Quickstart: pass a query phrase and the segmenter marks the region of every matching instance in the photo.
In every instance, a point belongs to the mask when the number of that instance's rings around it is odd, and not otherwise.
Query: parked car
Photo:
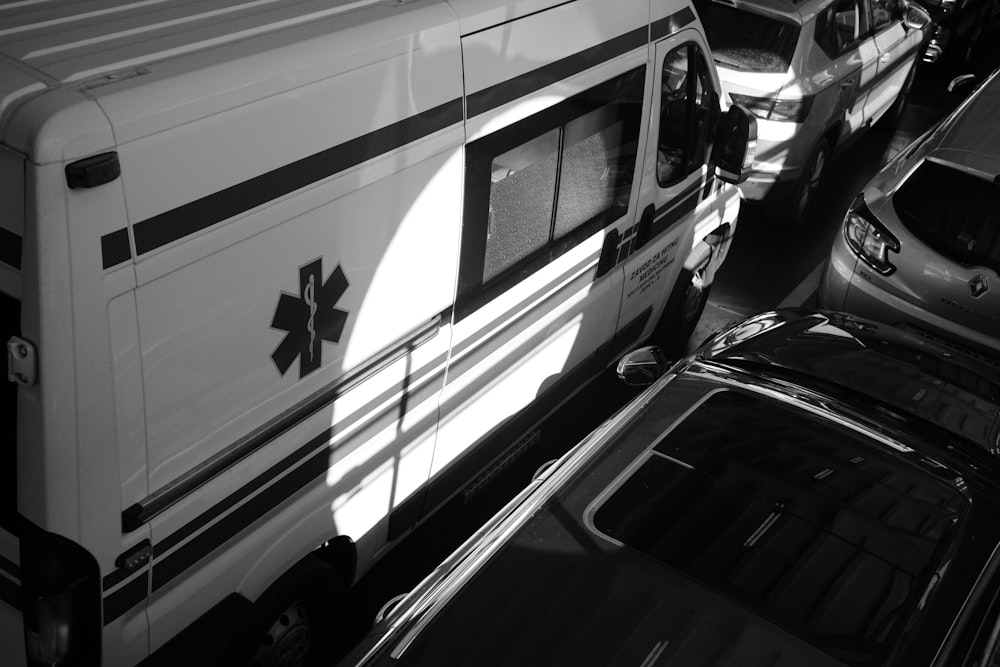
[[[969,66],[975,61],[983,46],[984,37],[995,25],[1000,16],[1000,2],[996,0],[920,0],[921,4],[928,10],[934,22],[934,29],[924,52],[923,61],[930,63],[949,60],[958,65]]]
[[[822,307],[847,311],[901,327],[978,357],[984,363],[1000,368],[1000,122],[1000,69],[982,83],[952,114],[902,151],[875,176],[853,202],[844,219],[842,232],[834,238],[817,295]]]
[[[758,117],[756,158],[750,178],[740,186],[744,199],[765,202],[772,222],[793,225],[804,223],[832,154],[882,117],[891,126],[901,115],[929,34],[930,18],[926,10],[906,0],[748,0],[737,3],[730,0],[700,0],[695,3],[705,26],[724,90],[733,104],[743,105]]]
[[[995,454],[1000,386],[992,371],[889,326],[835,313],[780,311],[758,315],[718,334],[655,381],[666,364],[648,347],[626,356],[618,370],[628,381],[654,384],[549,468],[390,611],[348,658],[344,665],[797,665],[984,665],[997,657],[1000,527],[1000,461]]]

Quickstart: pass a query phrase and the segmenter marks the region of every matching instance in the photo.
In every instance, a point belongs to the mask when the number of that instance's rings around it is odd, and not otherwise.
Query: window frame
[[[561,236],[555,237],[559,208],[561,170],[565,156],[563,137],[567,126],[591,112],[616,102],[621,103],[620,116],[625,123],[623,146],[629,145],[634,138],[636,149],[626,198],[631,202],[638,184],[640,159],[645,149],[640,142],[644,120],[642,110],[648,95],[646,80],[647,65],[643,64],[616,75],[546,109],[466,144],[462,232],[458,282],[455,305],[455,322],[459,321],[568,251],[599,230],[611,226],[627,214],[628,207],[618,216],[608,215],[609,208]],[[553,194],[548,241],[540,248],[523,257],[488,280],[483,278],[486,259],[493,162],[499,156],[553,130],[559,129],[556,184]]]
[[[661,94],[657,125],[657,158],[656,181],[660,189],[667,189],[678,185],[709,162],[715,133],[715,128],[721,115],[719,107],[720,94],[711,75],[710,57],[696,41],[688,41],[678,45],[665,54],[661,66]],[[682,159],[676,176],[670,180],[661,180],[659,166],[659,150],[663,133],[663,122],[662,71],[671,55],[681,49],[687,49],[687,69],[685,84],[686,113],[685,134],[687,141],[682,150]],[[704,132],[704,150],[700,152],[701,161],[695,161],[701,137],[696,130],[699,107],[705,110],[707,126]],[[701,101],[697,101],[697,87],[702,82]]]
[[[837,59],[855,49],[870,36],[870,22],[869,17],[871,10],[870,3],[866,0],[835,0],[822,10],[818,12],[813,20],[813,42],[832,60]],[[852,42],[846,43],[836,50],[827,50],[837,45],[826,43],[831,39],[837,36],[835,19],[836,7],[838,3],[852,1],[858,12],[857,16],[858,26],[858,36]],[[828,35],[826,40],[819,39],[821,22],[822,18],[827,18]]]

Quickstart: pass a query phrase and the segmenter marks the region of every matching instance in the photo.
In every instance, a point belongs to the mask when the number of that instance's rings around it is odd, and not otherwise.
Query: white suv
[[[745,106],[758,118],[758,144],[752,175],[741,187],[745,199],[766,201],[772,222],[798,225],[805,217],[832,153],[860,131],[886,116],[886,125],[893,125],[900,115],[928,34],[930,18],[924,9],[905,0],[701,0],[695,3],[704,22],[723,87],[733,103]]]

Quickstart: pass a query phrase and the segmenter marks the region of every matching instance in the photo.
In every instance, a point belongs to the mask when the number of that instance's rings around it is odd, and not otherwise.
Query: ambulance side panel
[[[143,588],[149,571],[141,568],[122,577],[100,575],[115,572],[118,557],[149,537],[147,526],[125,535],[116,520],[129,495],[145,493],[144,455],[141,422],[141,393],[135,361],[134,271],[129,267],[109,271],[103,263],[104,237],[127,221],[123,184],[116,179],[95,188],[69,188],[66,167],[81,159],[115,151],[114,135],[105,114],[90,97],[74,91],[51,91],[38,96],[21,106],[7,124],[6,139],[26,154],[24,184],[25,220],[21,262],[21,336],[33,346],[37,357],[37,378],[17,388],[18,432],[17,476],[18,510],[27,522],[21,526],[19,552],[22,581],[45,574],[35,571],[36,560],[23,558],[46,539],[42,531],[62,537],[94,581],[95,598],[85,603],[102,607],[105,617],[121,602],[123,590]],[[131,663],[146,655],[148,627],[143,609],[126,616],[116,615],[114,624],[104,623],[103,636],[115,659]],[[132,327],[112,332],[114,322],[123,319]],[[100,633],[99,611],[87,611]]]
[[[481,469],[501,466],[534,442],[538,422],[595,376],[611,360],[623,275],[618,262],[624,231],[632,226],[637,208],[639,149],[645,141],[644,103],[648,2],[607,2],[591,1],[567,4],[463,36],[468,134],[461,256],[452,347],[427,507],[433,508],[464,487],[470,495],[485,478],[475,479]]]
[[[262,55],[251,53],[230,65],[201,69],[174,60],[145,77],[101,92],[99,101],[116,128],[129,218],[128,234],[136,279],[135,300],[146,429],[148,493],[122,513],[126,530],[149,526],[153,552],[148,604],[152,652],[234,590],[251,600],[309,551],[339,534],[355,541],[360,566],[369,567],[391,531],[398,536],[415,521],[430,469],[449,339],[447,330],[456,279],[461,207],[462,81],[457,22],[440,6],[360,10],[349,27]],[[174,90],[192,101],[174,104],[173,113],[195,115],[184,122],[135,113],[135,107],[165,102]],[[225,106],[210,96],[222,80],[229,84],[217,94],[246,101]]]

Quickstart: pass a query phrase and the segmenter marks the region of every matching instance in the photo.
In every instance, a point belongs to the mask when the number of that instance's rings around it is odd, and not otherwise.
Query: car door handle
[[[879,58],[879,62],[884,63],[888,62],[891,58],[891,54],[889,53],[884,53],[886,54],[882,54]]]
[[[840,84],[842,88],[846,88],[854,84],[854,78],[844,79]]]

